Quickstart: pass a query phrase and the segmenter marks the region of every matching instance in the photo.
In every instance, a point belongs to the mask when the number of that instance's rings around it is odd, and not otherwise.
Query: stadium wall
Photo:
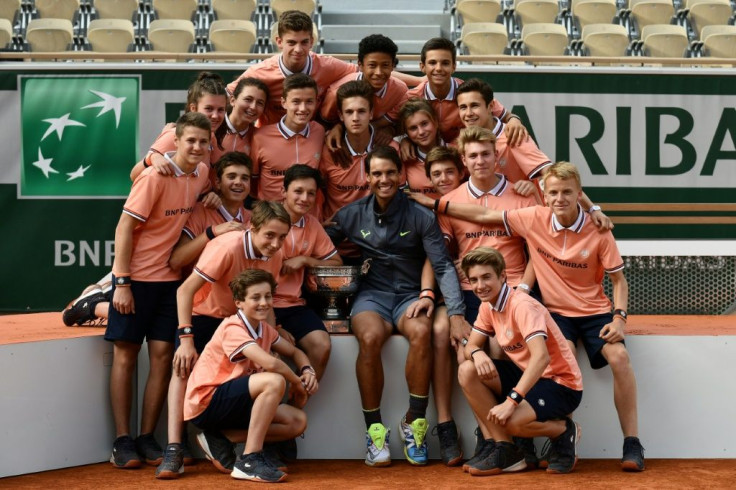
[[[463,79],[477,76],[491,82],[501,103],[520,116],[543,151],[554,160],[570,160],[580,167],[586,192],[616,220],[616,235],[624,255],[643,257],[702,257],[696,260],[649,261],[652,274],[665,269],[688,273],[715,270],[733,298],[736,237],[736,87],[733,69],[549,67],[509,66],[465,66],[456,75]],[[39,311],[60,309],[84,286],[106,273],[112,265],[114,231],[129,184],[128,173],[166,122],[174,120],[183,108],[188,86],[202,68],[219,72],[227,82],[245,69],[232,64],[3,63],[0,67],[0,126],[4,133],[0,167],[0,205],[5,213],[0,223],[3,242],[0,265],[4,278],[0,292],[0,311]],[[404,66],[405,71],[416,71],[416,66]]]

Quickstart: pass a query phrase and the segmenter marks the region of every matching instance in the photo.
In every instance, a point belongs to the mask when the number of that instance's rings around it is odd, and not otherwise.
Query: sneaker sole
[[[385,467],[390,466],[392,462],[391,460],[381,461],[370,461],[367,459],[363,461],[367,466],[372,467]]]
[[[183,466],[177,471],[169,471],[167,470],[156,473],[155,478],[165,480],[178,479],[184,472]]]
[[[258,482],[271,483],[275,483],[282,482],[286,480],[288,476],[287,474],[282,475],[279,479],[275,480],[269,480],[261,478],[255,475],[251,475],[234,468],[230,474],[232,478],[240,480],[245,480]]]
[[[113,455],[112,457],[111,455],[110,462],[113,466],[114,467],[120,469],[136,469],[142,467],[143,463],[142,461],[138,460],[130,460],[124,465],[120,465],[116,463],[115,463]]]
[[[235,470],[228,469],[221,464],[218,460],[210,455],[211,451],[210,451],[203,433],[199,433],[196,437],[197,442],[200,447],[204,453],[206,458],[214,465],[216,469],[222,473],[226,474],[230,474]]]
[[[621,468],[623,471],[630,472],[640,472],[645,470],[645,467],[643,466],[640,467],[635,461],[622,461],[621,464]]]
[[[159,466],[163,461],[163,456],[159,458],[154,460],[149,459],[145,459],[145,463],[152,466]]]
[[[463,457],[462,452],[459,456],[443,463],[449,467],[454,467],[460,465],[462,462]]]
[[[508,467],[504,468],[494,468],[490,470],[481,470],[470,466],[468,471],[471,475],[476,476],[487,476],[505,473],[519,472],[524,470],[528,467],[526,463],[522,458],[522,460]]]

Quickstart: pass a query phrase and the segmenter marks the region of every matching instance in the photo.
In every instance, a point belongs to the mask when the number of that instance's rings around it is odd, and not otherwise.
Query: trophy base
[[[322,320],[328,333],[333,334],[346,334],[350,333],[350,319],[341,319],[339,320]]]

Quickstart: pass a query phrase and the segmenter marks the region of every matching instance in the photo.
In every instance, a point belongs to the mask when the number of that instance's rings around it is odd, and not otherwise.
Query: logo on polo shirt
[[[66,77],[24,76],[20,78],[21,94],[21,164],[19,198],[52,197],[125,197],[130,189],[129,173],[138,156],[138,108],[139,76],[78,76]]]
[[[587,249],[583,249],[580,253],[580,256],[585,259],[589,257],[590,253]]]

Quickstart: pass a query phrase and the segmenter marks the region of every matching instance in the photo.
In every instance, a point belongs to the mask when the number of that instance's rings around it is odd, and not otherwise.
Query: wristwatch
[[[588,210],[589,214],[594,212],[597,211],[601,211],[601,206],[593,204]]]

